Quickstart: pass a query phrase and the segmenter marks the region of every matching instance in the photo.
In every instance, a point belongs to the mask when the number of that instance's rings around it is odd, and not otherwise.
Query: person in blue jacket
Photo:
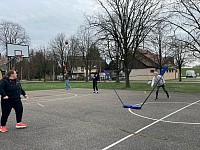
[[[1,104],[2,115],[1,118],[1,124],[0,131],[2,132],[6,132],[8,131],[6,127],[7,120],[9,116],[12,109],[12,107],[15,111],[16,115],[16,121],[17,123],[15,127],[18,128],[24,128],[28,126],[22,122],[23,107],[20,95],[22,95],[26,98],[28,98],[28,97],[23,89],[21,85],[17,79],[17,75],[16,71],[12,70],[9,70],[6,75],[0,82],[0,86]]]

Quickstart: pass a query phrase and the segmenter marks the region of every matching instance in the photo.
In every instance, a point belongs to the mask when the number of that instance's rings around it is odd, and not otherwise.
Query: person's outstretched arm
[[[155,80],[155,76],[154,76],[151,83],[151,87],[153,87]]]

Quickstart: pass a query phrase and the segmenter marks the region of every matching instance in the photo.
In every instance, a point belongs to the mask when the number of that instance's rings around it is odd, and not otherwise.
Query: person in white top
[[[155,75],[152,80],[151,85],[152,88],[155,82],[156,83],[157,89],[156,93],[156,97],[155,100],[158,99],[158,95],[159,89],[161,86],[169,99],[169,95],[166,89],[165,88],[165,82],[164,78],[160,75],[159,76],[158,72],[154,72],[154,76]]]

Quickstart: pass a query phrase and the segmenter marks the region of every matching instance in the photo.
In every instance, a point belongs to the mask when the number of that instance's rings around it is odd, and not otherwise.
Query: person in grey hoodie
[[[157,88],[156,92],[156,96],[155,100],[159,99],[158,98],[158,93],[161,86],[169,99],[169,95],[166,89],[165,88],[165,82],[164,78],[160,75],[159,76],[158,72],[154,72],[154,76],[151,83],[151,87],[153,87],[154,83],[156,84]]]

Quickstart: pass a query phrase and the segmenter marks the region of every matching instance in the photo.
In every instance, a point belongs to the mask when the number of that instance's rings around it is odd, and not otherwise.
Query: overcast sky
[[[33,47],[47,43],[59,33],[66,33],[67,37],[69,37],[77,32],[78,27],[84,24],[84,13],[89,14],[93,13],[95,9],[96,5],[95,6],[94,0],[1,0],[0,5],[0,21],[2,19],[11,21],[20,25],[25,29],[31,39],[31,42]]]

